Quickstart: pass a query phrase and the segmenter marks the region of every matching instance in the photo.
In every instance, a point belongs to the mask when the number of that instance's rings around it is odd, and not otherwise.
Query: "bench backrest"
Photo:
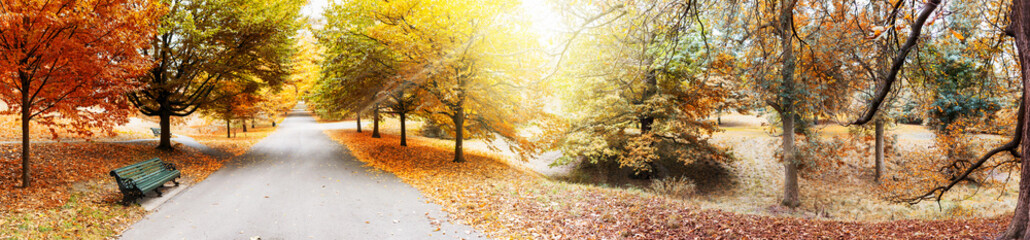
[[[137,163],[113,170],[111,173],[112,176],[116,176],[123,179],[137,179],[148,174],[156,172],[161,170],[165,168],[163,162],[158,158],[154,158]]]

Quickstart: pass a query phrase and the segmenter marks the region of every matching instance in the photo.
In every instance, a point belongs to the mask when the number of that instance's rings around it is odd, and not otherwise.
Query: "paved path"
[[[122,239],[249,239],[256,237],[268,239],[441,239],[478,238],[480,235],[467,226],[448,223],[439,206],[427,203],[420,192],[388,173],[371,173],[342,146],[329,138],[306,111],[294,110],[279,129],[254,146],[248,153],[172,199],[123,233]]]

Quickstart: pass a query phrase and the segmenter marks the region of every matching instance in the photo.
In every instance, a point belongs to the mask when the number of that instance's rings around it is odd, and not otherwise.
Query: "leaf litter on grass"
[[[265,135],[255,135],[254,139],[234,142],[220,141],[225,144],[211,144],[213,148],[232,153],[233,156],[214,157],[203,154],[194,149],[178,145],[176,151],[169,152],[156,150],[156,143],[102,143],[92,142],[56,143],[36,143],[32,145],[31,172],[32,181],[30,188],[20,188],[21,171],[20,144],[0,144],[0,165],[12,167],[0,168],[0,239],[96,239],[111,238],[144,216],[146,212],[141,207],[134,205],[126,207],[118,204],[122,197],[115,182],[108,174],[110,170],[154,157],[176,164],[183,173],[183,177],[193,182],[201,181],[250,147]]]
[[[400,147],[398,136],[384,135],[380,138],[370,138],[368,133],[357,133],[352,130],[331,130],[327,133],[334,139],[346,145],[354,156],[372,167],[393,173],[404,181],[416,187],[457,219],[473,226],[494,238],[533,239],[815,239],[964,239],[988,237],[1004,230],[1008,220],[1006,216],[935,221],[907,220],[872,223],[808,219],[740,214],[717,210],[704,210],[688,202],[664,197],[637,190],[616,189],[552,181],[538,175],[517,170],[505,164],[493,154],[474,151],[466,151],[466,163],[451,162],[453,145],[449,141],[409,136],[408,147]]]

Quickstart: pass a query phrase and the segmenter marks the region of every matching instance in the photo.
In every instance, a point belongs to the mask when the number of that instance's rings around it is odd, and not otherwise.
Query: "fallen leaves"
[[[224,151],[233,155],[234,156],[239,156],[245,153],[255,144],[266,137],[270,133],[276,129],[274,128],[255,128],[250,130],[247,132],[237,132],[233,138],[228,138],[223,134],[219,133],[198,135],[189,135],[197,141],[207,146]]]
[[[816,220],[739,214],[716,210],[703,210],[682,201],[657,196],[640,191],[614,189],[551,181],[532,173],[523,172],[510,167],[492,155],[473,151],[466,152],[466,163],[451,163],[451,146],[445,141],[415,137],[408,138],[409,147],[397,146],[397,136],[385,135],[380,138],[370,138],[367,133],[358,133],[348,130],[327,132],[335,139],[347,145],[353,155],[370,166],[396,174],[401,179],[417,188],[455,217],[496,238],[535,239],[613,239],[620,238],[643,239],[869,239],[955,239],[981,238],[1001,232],[1009,221],[1006,216],[987,219],[977,218],[962,220],[927,221],[909,220],[872,223]]]
[[[157,157],[177,165],[187,178],[202,179],[219,167],[225,159],[215,159],[188,148],[181,147],[178,151],[166,152],[155,149],[154,143],[123,144],[115,143],[94,143],[78,142],[76,143],[36,143],[31,147],[33,160],[31,164],[33,185],[29,188],[21,188],[20,173],[21,169],[20,154],[20,145],[14,144],[0,145],[0,165],[9,167],[0,168],[0,189],[3,193],[0,197],[0,211],[11,210],[55,207],[64,204],[67,200],[73,183],[89,180],[100,180],[109,182],[113,186],[117,186],[108,174],[110,170],[150,158]],[[115,195],[121,194],[115,188],[110,194]]]
[[[156,150],[156,142],[142,143],[114,143],[77,142],[73,143],[33,143],[32,148],[32,187],[19,189],[21,167],[20,158],[21,150],[18,144],[0,144],[0,166],[6,166],[0,169],[0,239],[46,239],[51,238],[94,239],[109,238],[144,216],[145,211],[137,206],[124,207],[116,203],[122,196],[112,178],[107,174],[110,170],[154,157],[173,163],[183,172],[183,177],[193,182],[199,182],[231,160],[231,156],[219,158],[203,154],[194,149],[179,145],[176,151],[168,152]],[[214,148],[239,155],[267,134],[261,134],[242,140],[218,140],[219,144],[208,145]]]

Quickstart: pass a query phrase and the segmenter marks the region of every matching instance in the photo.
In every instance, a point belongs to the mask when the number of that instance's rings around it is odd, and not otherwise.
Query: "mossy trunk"
[[[795,124],[796,112],[794,105],[795,97],[794,81],[793,80],[796,61],[794,54],[792,41],[794,37],[791,30],[793,25],[793,10],[797,0],[784,0],[780,10],[779,23],[780,28],[779,35],[781,42],[783,65],[781,69],[781,78],[783,82],[780,91],[781,98],[779,102],[781,109],[781,116],[783,132],[782,141],[782,145],[783,159],[785,167],[784,194],[781,204],[792,208],[800,205],[798,178],[798,163],[795,152],[794,145]]]

